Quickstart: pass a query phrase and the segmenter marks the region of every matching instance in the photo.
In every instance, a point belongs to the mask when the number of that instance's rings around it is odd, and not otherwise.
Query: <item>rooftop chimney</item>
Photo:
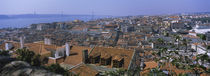
[[[146,37],[148,36],[145,36],[145,40],[146,42],[148,38]]]
[[[20,38],[20,48],[23,48],[24,46],[24,37],[22,35]]]
[[[86,64],[88,60],[88,50],[83,50],[82,53],[82,62]]]
[[[69,56],[70,52],[70,47],[68,43],[65,44],[66,50],[66,56]]]
[[[151,47],[154,48],[154,43],[151,43]]]
[[[57,51],[55,51],[55,58],[58,58],[59,56],[59,52]]]
[[[9,50],[13,47],[12,43],[7,43],[9,42],[5,43],[5,50]]]

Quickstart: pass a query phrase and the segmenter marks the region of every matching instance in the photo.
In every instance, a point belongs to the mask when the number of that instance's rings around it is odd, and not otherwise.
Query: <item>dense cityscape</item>
[[[172,75],[208,76],[210,71],[210,55],[209,51],[210,47],[209,43],[210,39],[210,23],[208,22],[210,19],[210,13],[195,13],[193,14],[177,14],[171,15],[149,16],[130,16],[111,18],[105,18],[88,21],[74,20],[74,21],[33,24],[26,28],[2,29],[0,34],[1,42],[0,51],[1,57],[1,67],[3,67],[1,71],[1,76],[18,74],[21,75],[34,74],[57,75],[68,75],[91,76],[101,76],[112,75],[116,76],[123,75],[131,76],[148,75],[154,75],[163,76]],[[61,67],[65,71],[58,70],[54,67]],[[45,67],[37,69],[31,67],[33,66],[40,67]],[[40,70],[48,70],[50,66],[50,71],[42,71],[39,73]],[[16,64],[7,64],[11,62]],[[52,70],[53,66],[56,70]],[[24,61],[26,62],[20,62],[19,60]],[[18,69],[14,66],[20,67]],[[18,72],[13,71],[22,70]],[[30,66],[31,68],[25,68]]]
[[[1,7],[0,8],[0,76],[210,76],[210,0],[92,0],[88,1],[78,0],[2,0],[0,3]]]

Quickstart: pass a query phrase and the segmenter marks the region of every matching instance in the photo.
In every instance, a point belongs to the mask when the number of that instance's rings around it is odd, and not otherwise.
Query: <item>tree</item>
[[[34,55],[36,54],[32,51],[27,50],[29,49],[23,48],[25,49],[19,49],[15,52],[18,54],[17,59],[23,61],[25,61],[29,63],[33,66],[40,66],[41,64],[40,55]]]
[[[133,75],[133,71],[129,70],[131,71],[128,71],[124,69],[118,69],[114,71],[107,71],[105,72],[105,76],[125,76],[126,73],[130,75],[131,75],[131,72]]]
[[[201,54],[197,55],[196,59],[197,58],[196,60],[201,60],[201,61],[203,65],[205,60],[206,62],[209,58],[209,55],[208,57],[207,53],[203,54]]]
[[[191,67],[188,69],[190,69],[197,75],[195,76],[200,76],[201,72],[202,73],[201,69],[200,69],[198,64],[194,64],[189,66]]]
[[[183,43],[185,47],[185,54],[187,52],[188,48],[188,40],[187,39],[183,39]]]
[[[9,51],[3,50],[1,51],[0,52],[0,56],[9,56]]]
[[[140,67],[138,67],[134,69],[126,70],[121,68],[114,71],[105,71],[105,76],[135,76],[137,73],[138,75],[141,70]]]
[[[168,49],[169,48],[160,48],[158,52],[158,55],[161,57],[165,55]]]
[[[161,43],[164,43],[164,40],[162,38],[158,38],[157,41]]]
[[[160,48],[157,54],[161,57],[158,59],[160,65],[161,63],[161,66],[165,66],[165,64],[169,63],[168,67],[169,67],[170,70],[169,71],[170,74],[172,74],[171,68],[170,61],[172,58],[173,57],[169,54],[175,53],[176,54],[179,52],[173,51],[169,51],[168,53],[168,48]]]
[[[206,40],[206,36],[203,34],[197,34],[198,38],[199,37],[201,38],[199,39]]]
[[[151,69],[147,76],[167,76],[163,71],[157,68],[152,68],[154,69]]]
[[[45,67],[45,69],[55,73],[64,75],[65,76],[69,76],[70,74],[68,71],[63,68],[58,64],[52,64],[52,65]]]
[[[179,69],[185,69],[183,70],[189,69],[187,70],[192,70],[196,76],[198,76],[203,73],[209,73],[210,71],[210,70],[203,66],[204,61],[205,62],[210,62],[209,56],[206,54],[197,55],[196,59],[197,63],[198,64],[194,64],[194,61],[189,58],[189,56],[184,55],[178,53],[180,52],[176,51],[167,51],[167,48],[160,48],[159,51],[151,53],[154,55],[158,55],[157,59],[156,59],[159,63],[160,65],[159,66],[165,66],[165,63],[169,63],[168,67],[169,67],[170,71],[169,69],[169,74],[171,75],[175,75],[177,74],[173,74],[175,73],[171,71],[171,67],[170,63],[175,66]],[[183,39],[182,41],[184,46],[186,47],[185,51],[185,53],[187,49],[188,51],[188,42],[191,40]],[[174,36],[175,38],[178,43],[178,48],[180,47],[179,43],[181,39],[181,37],[176,35]],[[150,73],[151,76],[157,76],[157,74],[155,73]],[[199,59],[202,63],[200,66],[198,63],[198,61]],[[157,69],[152,72],[158,72],[159,67]],[[191,57],[192,55],[193,57],[193,54],[194,50],[190,50],[192,53]],[[182,74],[182,75],[180,74],[179,76],[186,76],[186,74]],[[160,40],[159,40],[160,42],[162,41]]]
[[[210,48],[210,46],[207,46],[208,51]]]
[[[32,59],[31,65],[36,66],[40,66],[41,65],[40,56],[41,55],[34,55]]]
[[[180,74],[177,76],[189,76],[186,74]]]

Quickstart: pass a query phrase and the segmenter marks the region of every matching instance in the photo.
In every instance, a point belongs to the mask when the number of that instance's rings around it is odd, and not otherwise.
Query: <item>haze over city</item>
[[[35,14],[33,13],[41,14],[62,14],[60,13],[67,14],[75,14],[84,15],[90,14],[93,12],[97,15],[109,15],[118,16],[137,15],[145,15],[164,14],[180,13],[199,12],[209,12],[210,10],[210,0],[84,0],[36,0],[1,0],[0,3],[1,7],[0,8],[0,14],[7,14],[5,15],[12,14]]]

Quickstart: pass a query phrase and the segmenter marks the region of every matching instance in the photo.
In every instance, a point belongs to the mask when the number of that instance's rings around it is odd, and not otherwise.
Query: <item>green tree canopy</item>
[[[202,39],[202,40],[206,40],[206,36],[203,34],[198,34],[196,35]]]
[[[46,69],[50,71],[55,73],[64,75],[65,76],[69,76],[70,74],[68,71],[63,68],[58,64],[53,64],[44,68],[46,68]]]
[[[9,56],[9,51],[3,50],[1,51],[0,52],[0,56]]]
[[[23,61],[25,61],[29,63],[33,66],[40,66],[41,64],[40,55],[34,55],[36,54],[32,51],[27,50],[29,49],[23,48],[25,49],[19,49],[15,52],[18,54],[17,59]]]

